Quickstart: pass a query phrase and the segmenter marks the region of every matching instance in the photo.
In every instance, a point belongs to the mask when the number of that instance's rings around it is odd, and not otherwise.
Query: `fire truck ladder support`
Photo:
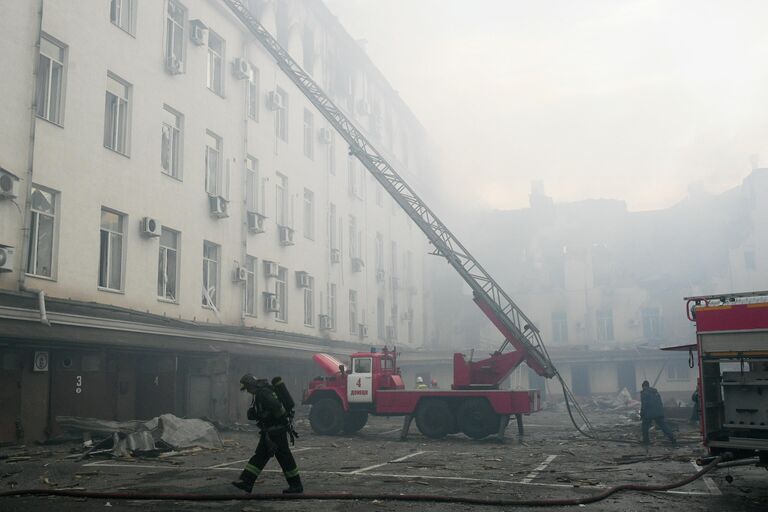
[[[473,290],[474,300],[504,336],[505,340],[498,352],[501,352],[510,344],[524,353],[527,364],[540,375],[549,378],[556,376],[556,371],[543,346],[539,331],[522,311],[404,180],[303,69],[292,58],[258,21],[246,6],[239,0],[222,0],[273,57],[284,72],[345,140],[348,144],[352,155],[356,156],[367,169],[424,233],[435,248],[435,254],[443,256]]]

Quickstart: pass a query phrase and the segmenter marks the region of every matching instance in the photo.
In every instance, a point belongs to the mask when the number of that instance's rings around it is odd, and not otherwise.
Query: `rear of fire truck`
[[[697,344],[689,348],[698,350],[700,383],[701,425],[704,444],[712,455],[722,455],[734,459],[759,457],[761,464],[768,464],[768,291],[686,298],[689,319],[696,322]]]

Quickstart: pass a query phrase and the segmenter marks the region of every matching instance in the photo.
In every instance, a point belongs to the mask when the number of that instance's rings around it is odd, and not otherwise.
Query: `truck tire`
[[[314,403],[311,407],[309,418],[311,427],[314,432],[320,435],[333,435],[337,434],[341,431],[344,424],[344,412],[342,407],[338,400],[331,398],[321,398]]]
[[[346,434],[351,434],[357,432],[363,428],[366,424],[368,419],[368,412],[348,412],[344,414],[343,432]]]
[[[458,414],[458,423],[461,430],[464,434],[473,439],[482,439],[497,432],[499,427],[499,416],[495,412],[486,399],[477,398],[464,400],[459,407]]]
[[[451,432],[452,427],[455,423],[455,419],[452,411],[448,405],[444,400],[433,399],[423,400],[418,407],[415,417],[417,427],[424,436],[436,439],[441,439]]]

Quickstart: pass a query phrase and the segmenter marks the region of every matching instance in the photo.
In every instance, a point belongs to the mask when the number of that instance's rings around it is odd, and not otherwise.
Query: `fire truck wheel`
[[[475,439],[481,439],[498,431],[499,423],[499,417],[485,399],[470,399],[462,402],[458,411],[458,420],[459,426],[462,432],[469,437]]]
[[[313,404],[310,411],[309,418],[311,427],[314,432],[321,435],[334,435],[340,432],[344,423],[344,411],[339,401],[331,398],[322,398]]]
[[[346,434],[354,433],[360,430],[366,425],[368,418],[368,412],[347,412],[344,416],[343,432]]]
[[[421,433],[427,437],[438,439],[444,438],[451,430],[451,425],[456,423],[451,410],[445,401],[432,399],[422,401],[417,409],[415,418],[417,427]]]

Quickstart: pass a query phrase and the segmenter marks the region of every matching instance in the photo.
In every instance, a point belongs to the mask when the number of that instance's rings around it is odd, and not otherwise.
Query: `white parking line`
[[[385,435],[393,433],[399,432],[403,429],[401,428],[397,428],[392,430],[379,433],[382,435]]]
[[[556,457],[558,455],[549,455],[542,464],[541,464],[527,475],[520,483],[526,484],[531,483],[533,479],[534,479],[538,476],[539,472],[543,471]]]
[[[389,461],[387,462],[374,465],[364,468],[358,469],[350,472],[347,474],[357,474],[361,473],[384,466],[390,463],[397,463],[419,455],[428,452],[424,451],[418,451],[394,460]]]
[[[714,481],[708,476],[704,476],[702,479],[707,487],[710,494],[715,495],[722,495],[722,493]],[[702,466],[697,465],[695,461],[692,460],[691,463],[697,472],[701,470]]]
[[[251,459],[243,459],[241,460],[227,462],[207,467],[206,469],[215,469],[222,468],[236,464],[246,462]],[[297,453],[309,450],[316,449],[316,447],[303,447],[301,448],[293,449],[291,453]]]

